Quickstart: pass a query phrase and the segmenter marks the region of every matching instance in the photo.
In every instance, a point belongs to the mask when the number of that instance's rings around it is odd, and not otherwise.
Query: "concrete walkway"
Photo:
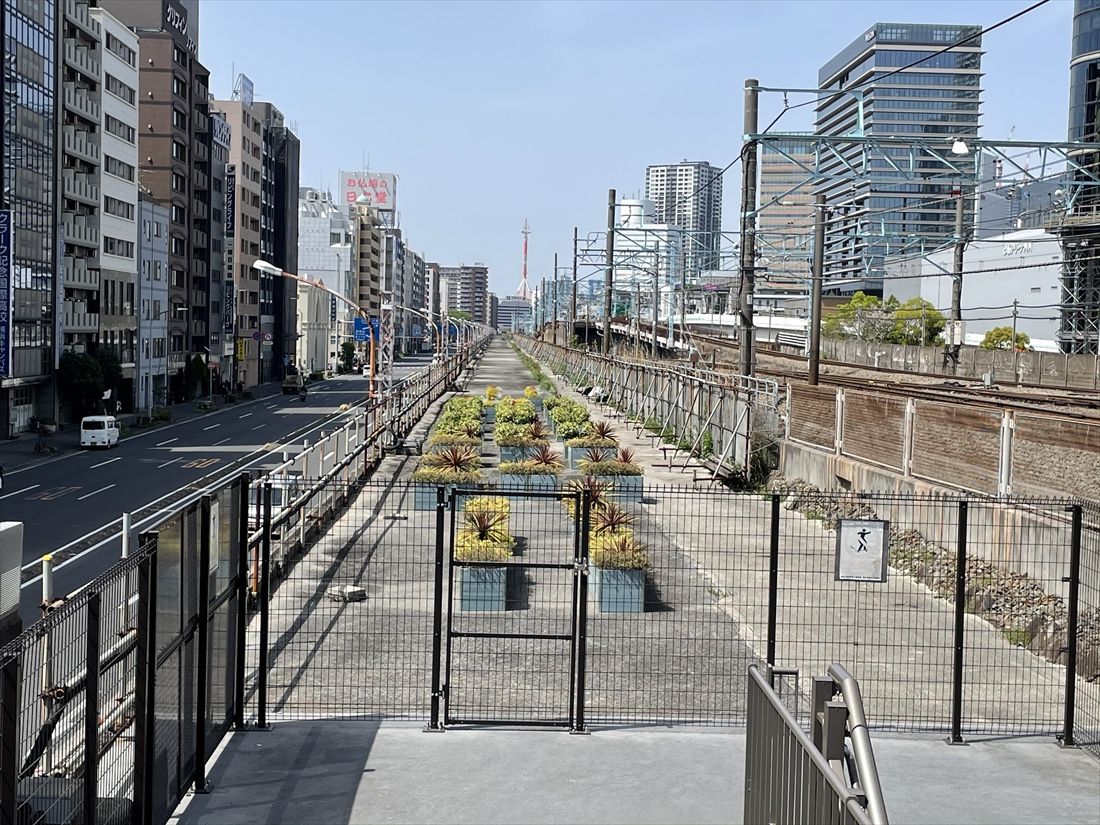
[[[603,730],[584,737],[549,731],[456,730],[433,734],[399,722],[280,722],[269,732],[231,734],[210,774],[214,793],[186,798],[171,821],[180,825],[419,823],[731,823],[743,822],[744,733],[740,731],[675,729]],[[1100,773],[1096,761],[1077,751],[1059,751],[1050,741],[989,741],[955,749],[938,740],[875,736],[874,743],[889,817],[893,825],[914,823],[1095,825],[1100,822]]]

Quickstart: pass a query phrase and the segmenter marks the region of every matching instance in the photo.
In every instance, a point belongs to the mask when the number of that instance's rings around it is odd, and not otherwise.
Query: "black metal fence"
[[[1065,500],[948,498],[815,492],[797,489],[750,495],[719,489],[651,487],[619,501],[648,560],[633,606],[601,603],[600,571],[589,557],[583,524],[599,505],[577,509],[575,492],[446,491],[440,508],[438,488],[384,481],[346,488],[311,540],[293,551],[269,579],[267,646],[262,631],[263,606],[248,628],[250,673],[267,719],[325,716],[418,718],[439,724],[469,720],[570,725],[578,712],[591,724],[739,724],[744,721],[745,674],[750,663],[769,663],[813,674],[840,660],[859,673],[869,717],[877,728],[944,732],[957,739],[974,734],[1049,734],[1100,751],[1096,618],[1100,613],[1098,519],[1089,506]],[[889,521],[889,570],[885,582],[840,581],[835,577],[838,517]],[[503,494],[509,503],[506,525],[514,550],[495,564],[456,556],[456,529],[473,497]],[[472,607],[464,594],[467,570],[500,568],[491,588],[486,573]]]

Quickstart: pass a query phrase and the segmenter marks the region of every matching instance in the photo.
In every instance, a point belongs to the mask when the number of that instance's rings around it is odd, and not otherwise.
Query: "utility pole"
[[[614,229],[616,193],[615,189],[608,189],[608,196],[606,248],[605,250],[606,258],[604,306],[602,352],[605,356],[611,353],[611,326],[613,275],[614,241]]]
[[[819,381],[821,320],[825,226],[825,196],[819,194],[815,196],[814,209],[814,243],[812,261],[811,326],[809,341],[809,351],[808,380],[810,385],[817,385]]]
[[[1012,327],[1011,348],[1014,352],[1017,348],[1016,342],[1017,338],[1018,299],[1013,299],[1012,320]]]
[[[636,320],[635,347],[636,352],[635,356],[640,358],[641,352],[641,324],[642,320],[641,313],[640,281],[635,277],[635,290],[634,313]]]
[[[651,342],[653,359],[656,360],[658,356],[658,334],[657,329],[659,318],[659,307],[660,293],[659,278],[656,272],[654,274],[654,284],[652,317],[652,328],[651,332],[652,338]]]
[[[740,343],[741,371],[744,376],[751,376],[754,371],[754,342],[753,299],[755,279],[755,228],[757,157],[757,143],[751,139],[742,149],[742,180],[740,249],[740,293],[739,297],[742,335]],[[758,80],[750,78],[745,81],[744,98],[744,132],[745,136],[756,134],[758,130]]]
[[[577,333],[577,326],[578,322],[577,311],[578,286],[577,269],[578,245],[578,228],[574,226],[573,239],[572,279],[570,314],[570,345],[573,340],[578,338]]]
[[[555,344],[559,343],[558,327],[559,315],[559,288],[558,265],[558,256],[555,252],[554,257],[553,282],[553,296],[554,304],[553,327],[553,340]]]
[[[961,342],[961,312],[962,278],[966,240],[964,236],[964,214],[965,202],[963,192],[960,185],[956,206],[954,261],[953,270],[951,308],[952,332],[945,346],[945,363],[950,362],[953,374],[957,372]]]

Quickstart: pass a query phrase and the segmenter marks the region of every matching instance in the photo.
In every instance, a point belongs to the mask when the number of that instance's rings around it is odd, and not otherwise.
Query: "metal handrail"
[[[828,670],[828,674],[840,692],[847,710],[847,727],[852,743],[859,787],[866,797],[868,812],[874,825],[886,825],[888,820],[876,763],[870,738],[860,689],[857,681],[840,663],[833,663]]]

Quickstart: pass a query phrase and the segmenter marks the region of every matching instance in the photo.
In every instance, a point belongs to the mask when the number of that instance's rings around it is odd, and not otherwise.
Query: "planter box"
[[[500,479],[500,489],[522,490],[526,490],[527,486],[528,476],[519,474],[501,474]]]
[[[531,447],[515,446],[500,446],[500,462],[516,462],[524,460],[534,453],[535,448]]]
[[[437,503],[437,490],[440,485],[428,484],[414,484],[414,510],[422,511],[435,510]],[[445,488],[445,496],[448,497],[453,489],[455,489],[455,485],[443,485]]]
[[[558,477],[555,475],[532,475],[528,477],[528,483],[527,490],[532,491],[553,491],[557,489],[558,485]]]
[[[601,479],[610,481],[614,484],[611,493],[614,498],[621,501],[636,502],[640,502],[642,499],[644,476],[617,476],[613,477]]]
[[[458,609],[462,611],[504,611],[506,594],[506,568],[503,566],[479,567],[461,567],[459,573]]]
[[[595,600],[600,611],[604,613],[644,613],[645,570],[632,570],[604,569],[594,566],[592,570],[591,583],[595,593]]]
[[[483,418],[486,423],[495,423],[495,407],[491,406],[483,407]]]
[[[543,402],[542,398],[537,396],[534,398],[528,399],[537,413],[541,413],[543,409]]]

